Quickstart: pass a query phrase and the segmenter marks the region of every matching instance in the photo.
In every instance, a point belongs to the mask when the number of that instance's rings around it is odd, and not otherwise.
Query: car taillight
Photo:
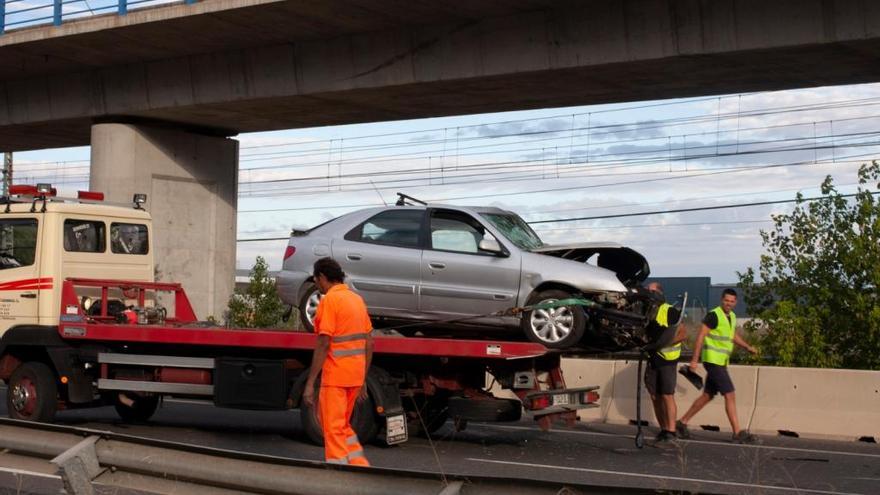
[[[286,250],[283,257],[283,260],[286,260],[295,254],[296,248],[293,246],[287,246]]]
[[[582,403],[586,404],[590,404],[598,402],[600,398],[598,392],[593,391],[583,392]]]

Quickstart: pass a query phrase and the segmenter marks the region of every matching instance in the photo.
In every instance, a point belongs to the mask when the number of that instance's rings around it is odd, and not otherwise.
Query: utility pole
[[[11,185],[13,174],[13,156],[12,152],[5,152],[4,155],[3,167],[2,174],[3,172],[2,189],[2,196],[7,197],[9,196],[9,186]]]

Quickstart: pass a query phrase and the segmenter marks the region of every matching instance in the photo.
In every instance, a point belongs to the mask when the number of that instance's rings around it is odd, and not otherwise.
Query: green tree
[[[821,185],[822,199],[808,202],[798,193],[796,207],[791,214],[774,215],[774,228],[760,232],[765,253],[761,257],[757,273],[752,267],[739,274],[746,301],[756,318],[746,325],[746,330],[759,344],[763,355],[772,357],[775,364],[784,366],[833,367],[880,369],[880,302],[877,297],[880,286],[880,202],[875,196],[880,167],[875,163],[860,167],[858,192],[851,198],[839,193],[829,175]]]
[[[248,288],[244,291],[237,290],[230,298],[228,304],[227,321],[232,327],[247,328],[268,328],[277,326],[281,323],[282,317],[286,310],[284,303],[279,298],[274,281],[269,277],[268,265],[263,257],[257,256],[255,265],[250,273],[250,282]]]

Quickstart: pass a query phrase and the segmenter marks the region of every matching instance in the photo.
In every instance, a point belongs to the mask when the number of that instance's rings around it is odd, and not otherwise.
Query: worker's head
[[[329,257],[318,259],[314,264],[313,269],[313,277],[316,284],[321,293],[326,293],[332,286],[343,283],[345,278],[345,274],[338,262]]]
[[[653,294],[661,296],[663,295],[663,286],[658,282],[654,281],[646,284],[646,289]]]
[[[737,292],[731,288],[727,288],[723,290],[721,298],[721,308],[725,313],[729,313],[736,306],[737,300]]]

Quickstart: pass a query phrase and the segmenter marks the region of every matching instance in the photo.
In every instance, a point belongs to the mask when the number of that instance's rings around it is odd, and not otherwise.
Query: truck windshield
[[[522,218],[514,214],[486,213],[482,213],[481,216],[488,220],[494,226],[500,230],[505,237],[521,249],[526,250],[531,250],[543,246],[543,243],[539,237],[528,225]]]

